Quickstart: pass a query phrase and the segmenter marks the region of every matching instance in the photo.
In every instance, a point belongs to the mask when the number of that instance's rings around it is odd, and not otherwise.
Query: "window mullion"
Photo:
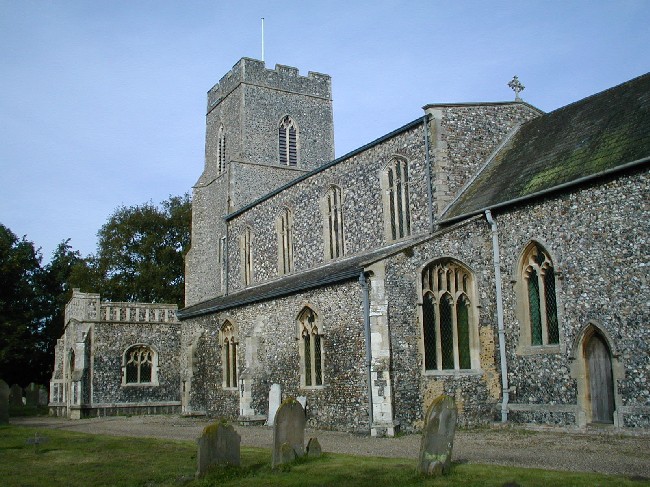
[[[545,269],[539,268],[537,275],[539,294],[540,318],[541,323],[542,339],[542,344],[544,345],[548,344],[548,337],[547,316],[546,309],[545,290],[544,277]]]
[[[436,341],[435,345],[436,349],[436,370],[443,370],[442,363],[442,351],[441,328],[440,301],[441,294],[439,291],[438,294],[435,304],[434,302],[435,324],[435,328],[436,332],[435,335]]]

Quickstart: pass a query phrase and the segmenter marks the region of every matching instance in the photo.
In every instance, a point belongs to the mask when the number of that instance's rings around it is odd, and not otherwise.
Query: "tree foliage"
[[[171,197],[157,206],[150,203],[139,206],[118,208],[98,232],[98,253],[84,258],[70,246],[69,239],[61,242],[53,253],[50,262],[43,266],[40,251],[24,237],[20,239],[8,228],[0,223],[0,377],[10,384],[15,383],[25,386],[32,382],[47,384],[52,372],[56,342],[63,334],[65,306],[71,297],[73,288],[79,288],[83,291],[101,293],[103,299],[114,301],[163,302],[184,305],[184,256],[190,245],[191,207],[189,195]]]
[[[163,302],[184,305],[184,256],[190,246],[191,206],[189,195],[172,196],[158,206],[148,203],[138,206],[117,208],[98,232],[98,247],[97,254],[88,258],[85,267],[76,269],[73,279],[74,286],[102,293],[102,298],[114,301]]]

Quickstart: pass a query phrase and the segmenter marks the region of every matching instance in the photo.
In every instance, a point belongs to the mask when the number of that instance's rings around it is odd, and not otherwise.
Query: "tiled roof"
[[[534,119],[524,124],[484,168],[442,215],[442,221],[453,221],[514,200],[519,201],[587,177],[598,175],[650,157],[650,72],[625,83]]]

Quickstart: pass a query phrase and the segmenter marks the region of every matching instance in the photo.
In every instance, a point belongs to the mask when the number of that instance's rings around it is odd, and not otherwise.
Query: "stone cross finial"
[[[508,83],[508,85],[515,93],[515,101],[522,101],[522,100],[519,95],[519,93],[525,89],[525,88],[521,83],[518,78],[519,77],[515,75],[512,80]]]

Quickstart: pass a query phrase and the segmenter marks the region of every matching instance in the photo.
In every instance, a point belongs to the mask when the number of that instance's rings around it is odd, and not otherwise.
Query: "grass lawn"
[[[35,448],[26,441],[36,435],[37,429],[12,426],[0,426],[0,484],[7,487],[22,486],[140,486],[144,487],[169,486],[369,486],[497,486],[509,485],[534,486],[650,486],[650,481],[637,481],[619,476],[465,464],[455,464],[450,475],[435,479],[426,479],[415,472],[416,459],[401,459],[351,456],[327,453],[316,459],[305,459],[275,470],[270,468],[271,450],[242,448],[242,466],[217,468],[202,480],[194,479],[196,467],[196,446],[195,442],[91,435],[57,430],[39,430],[38,435],[48,440]]]

